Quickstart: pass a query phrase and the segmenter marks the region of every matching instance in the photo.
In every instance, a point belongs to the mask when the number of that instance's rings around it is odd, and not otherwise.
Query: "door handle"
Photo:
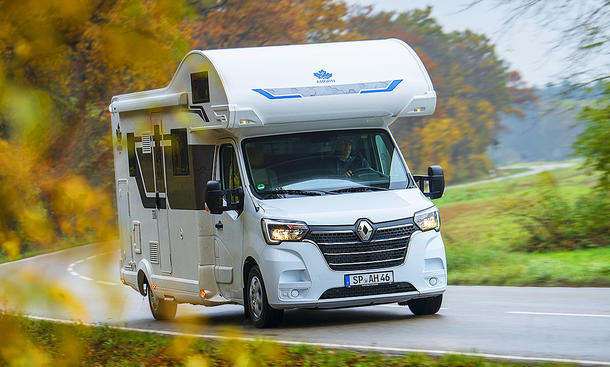
[[[223,223],[221,221],[217,221],[219,222],[215,224],[215,227],[218,229],[223,229]]]

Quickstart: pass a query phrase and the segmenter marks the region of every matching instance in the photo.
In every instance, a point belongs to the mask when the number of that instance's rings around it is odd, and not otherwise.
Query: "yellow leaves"
[[[46,366],[51,364],[51,357],[45,353],[43,349],[36,346],[22,331],[17,323],[0,315],[0,331],[2,335],[7,337],[3,337],[0,346],[0,360],[8,362],[8,366]]]
[[[48,220],[48,214],[40,202],[40,190],[39,186],[44,168],[38,166],[38,156],[29,149],[0,139],[0,204],[4,208],[0,213],[0,238],[6,239],[2,247],[11,257],[15,257],[14,251],[25,238],[40,245],[48,245],[54,238],[54,232],[51,224]]]
[[[210,365],[207,359],[200,355],[192,355],[185,358],[184,365],[186,367],[206,367]]]
[[[40,153],[16,141],[10,142],[0,139],[0,204],[3,209],[0,213],[0,237],[3,251],[13,258],[17,256],[19,249],[24,242],[35,248],[47,247],[55,242],[58,234],[75,236],[76,239],[95,234],[94,240],[106,241],[115,237],[114,218],[114,208],[108,194],[101,188],[93,188],[83,177],[72,175],[55,177],[56,172],[50,169],[47,162],[41,159]]]
[[[50,245],[55,238],[55,232],[46,210],[40,206],[35,206],[33,207],[25,208],[20,213],[16,213],[17,220],[20,226],[21,232],[28,241],[32,241],[45,247]]]
[[[274,365],[278,361],[285,360],[286,348],[279,344],[268,340],[260,339],[253,341],[246,341],[241,338],[241,333],[232,328],[225,331],[226,339],[218,346],[218,354],[227,361],[229,365],[242,367]],[[253,349],[257,353],[252,353]]]
[[[76,236],[82,236],[90,232],[97,233],[97,241],[105,241],[111,239],[116,233],[113,227],[114,219],[114,209],[106,192],[101,189],[91,187],[84,178],[74,175],[54,179],[49,185],[47,191],[50,198],[50,204],[53,209],[54,214],[59,221],[59,227],[66,234],[70,234]]]
[[[45,296],[44,298],[53,305],[69,315],[72,319],[81,320],[86,319],[88,314],[84,306],[79,299],[74,296],[70,290],[70,288],[57,284],[52,281],[47,283],[43,281],[41,285],[45,288],[42,291]]]
[[[29,147],[35,146],[40,149],[40,145],[47,141],[48,133],[49,119],[52,115],[52,104],[49,96],[41,90],[33,89],[27,89],[22,86],[11,83],[5,83],[0,90],[0,108],[7,120],[9,131],[15,139],[19,139],[23,143],[27,142]]]
[[[41,269],[25,265],[15,268],[13,272],[5,275],[0,283],[0,295],[7,295],[5,300],[6,304],[3,310],[16,310],[20,311],[42,308],[48,313],[62,317],[67,317],[76,320],[86,321],[88,318],[88,312],[84,303],[80,300],[70,291],[71,287],[63,284],[53,277],[51,277]]]
[[[10,259],[16,259],[20,254],[21,244],[21,240],[14,236],[12,238],[2,242],[1,245],[1,249],[7,254]]]

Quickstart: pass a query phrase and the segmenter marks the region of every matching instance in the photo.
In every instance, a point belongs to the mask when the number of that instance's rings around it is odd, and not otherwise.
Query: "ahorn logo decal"
[[[336,79],[331,79],[333,75],[333,74],[326,71],[324,69],[320,69],[318,72],[314,72],[313,75],[318,79],[316,83],[334,83]]]
[[[316,72],[313,73],[313,75],[317,77],[319,79],[329,79],[332,77],[332,73],[329,73],[322,69],[320,71]]]

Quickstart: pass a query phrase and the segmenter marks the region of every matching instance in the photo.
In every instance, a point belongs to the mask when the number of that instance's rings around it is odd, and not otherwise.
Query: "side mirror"
[[[418,186],[424,195],[431,199],[435,199],[443,197],[445,186],[445,182],[443,170],[441,166],[437,165],[432,166],[428,167],[428,176],[416,175],[413,176]]]
[[[207,183],[205,199],[206,204],[211,214],[221,214],[223,211],[223,200],[224,192],[221,188],[221,185],[219,181],[210,180]]]
[[[225,211],[232,210],[240,211],[243,210],[243,203],[244,193],[242,188],[223,190],[219,181],[211,180],[207,182],[206,191],[205,202],[211,214],[221,214]],[[223,205],[225,201],[228,205]]]
[[[437,165],[432,166],[428,167],[429,189],[430,193],[429,194],[429,198],[434,199],[440,198],[443,196],[445,188],[445,182],[443,170],[441,166]]]

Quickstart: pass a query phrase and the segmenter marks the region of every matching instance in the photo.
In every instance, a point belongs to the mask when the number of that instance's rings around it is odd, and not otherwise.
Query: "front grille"
[[[327,290],[321,295],[320,299],[325,299],[342,298],[375,295],[398,293],[418,291],[413,285],[407,282],[396,282],[398,283],[383,284],[371,286],[364,286],[344,287],[332,288]]]
[[[356,226],[311,226],[307,239],[317,244],[324,256],[331,270],[343,271],[375,269],[400,265],[404,262],[411,235],[417,230],[411,218],[403,220],[373,224],[374,232],[369,241],[363,241],[356,235]]]

